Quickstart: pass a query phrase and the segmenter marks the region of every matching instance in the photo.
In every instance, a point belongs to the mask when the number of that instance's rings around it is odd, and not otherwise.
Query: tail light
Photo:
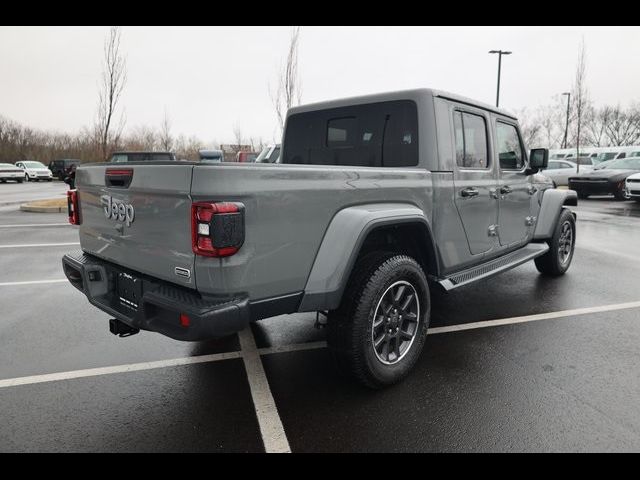
[[[243,204],[223,202],[214,203],[206,202],[197,202],[192,204],[192,247],[194,254],[213,257],[224,257],[234,255],[244,243],[244,209]]]
[[[79,225],[80,223],[78,200],[77,189],[67,190],[68,213],[69,223],[73,225]]]

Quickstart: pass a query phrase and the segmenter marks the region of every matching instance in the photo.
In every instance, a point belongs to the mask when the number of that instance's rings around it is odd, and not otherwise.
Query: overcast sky
[[[625,104],[640,100],[640,28],[629,27],[301,27],[299,65],[303,86],[303,103],[406,88],[435,87],[490,103],[495,101],[497,56],[486,53],[492,49],[513,50],[513,54],[503,58],[501,106],[509,109],[532,108],[551,101],[551,97],[571,88],[580,43],[583,35],[587,51],[587,81],[592,99],[597,103]],[[122,27],[122,46],[127,58],[128,80],[122,100],[129,129],[140,125],[159,126],[166,109],[173,125],[173,134],[195,135],[206,141],[231,142],[235,125],[241,125],[244,134],[271,140],[276,131],[276,118],[267,86],[275,84],[278,67],[284,63],[291,27]],[[73,132],[91,123],[95,115],[103,43],[109,27],[0,27],[0,114],[33,127]]]

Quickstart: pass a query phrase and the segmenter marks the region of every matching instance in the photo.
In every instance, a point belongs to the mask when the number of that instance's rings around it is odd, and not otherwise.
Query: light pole
[[[491,54],[499,54],[498,71],[497,88],[496,103],[496,107],[500,106],[499,105],[500,82],[501,70],[501,59],[502,55],[509,55],[513,52],[509,51],[496,50],[492,50],[488,52]]]
[[[567,95],[567,103],[566,122],[565,131],[563,143],[563,148],[566,148],[568,132],[569,117],[570,105],[570,96],[571,96],[570,92],[566,92],[562,93],[563,96]]]

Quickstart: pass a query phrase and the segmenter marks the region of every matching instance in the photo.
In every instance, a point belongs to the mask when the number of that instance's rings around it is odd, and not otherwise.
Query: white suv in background
[[[45,165],[40,162],[34,161],[20,161],[15,163],[16,167],[22,168],[25,173],[25,181],[36,181],[43,180],[52,181],[53,177],[52,172]]]
[[[635,173],[637,174],[633,174],[626,178],[626,185],[625,185],[627,193],[630,199],[640,202],[640,173]]]

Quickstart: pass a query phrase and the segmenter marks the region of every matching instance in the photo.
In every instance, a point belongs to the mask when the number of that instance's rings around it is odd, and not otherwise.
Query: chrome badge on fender
[[[125,223],[126,226],[130,226],[133,222],[135,217],[135,213],[133,205],[117,201],[108,195],[101,196],[101,201],[106,218]]]

